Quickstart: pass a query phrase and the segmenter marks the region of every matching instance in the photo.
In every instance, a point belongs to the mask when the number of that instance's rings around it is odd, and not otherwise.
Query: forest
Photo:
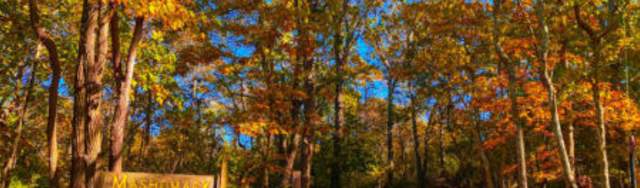
[[[0,0],[0,187],[57,187],[88,188],[99,187],[96,179],[103,172],[139,172],[164,174],[225,175],[228,187],[417,187],[484,187],[488,188],[569,187],[636,188],[638,149],[635,136],[640,130],[640,2],[636,0]]]

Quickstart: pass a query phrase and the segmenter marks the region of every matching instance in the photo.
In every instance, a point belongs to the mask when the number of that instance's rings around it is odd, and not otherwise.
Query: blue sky
[[[215,46],[225,46],[226,50],[232,52],[235,56],[242,57],[247,57],[251,56],[255,49],[253,46],[244,44],[242,42],[242,36],[231,36],[229,35],[221,36],[216,32],[210,32],[209,35],[211,42]],[[373,55],[373,48],[365,41],[361,37],[356,40],[353,52],[361,57],[369,64],[378,67],[382,67],[380,61]],[[359,87],[355,88],[361,93],[365,93],[365,88],[370,97],[381,98],[381,99],[386,97],[389,91],[384,81],[377,80],[370,83],[369,87]],[[176,79],[183,92],[191,90],[190,81],[178,76]],[[72,95],[67,88],[70,88],[65,80],[61,78],[61,86],[59,90],[60,95],[66,97],[71,97]],[[399,104],[406,103],[407,99],[406,96],[400,95],[396,95],[396,102]],[[208,98],[212,97],[221,100],[223,99],[217,94],[213,93],[199,96],[201,98]],[[41,85],[45,88],[48,88],[51,82],[49,78]],[[139,118],[144,117],[144,114],[131,114],[133,118],[140,120]],[[156,110],[153,116],[162,116],[163,114],[160,110]],[[156,122],[153,126],[158,127],[160,123],[166,125],[168,122]],[[107,89],[105,93],[109,96],[112,90]],[[158,134],[159,129],[155,128],[154,130],[154,134]],[[185,101],[185,105],[189,105],[191,101]],[[213,90],[215,86],[206,86]],[[225,135],[225,139],[229,139],[229,135]],[[427,118],[425,113],[422,118]],[[227,128],[227,132],[231,132],[231,130]],[[110,71],[109,69],[105,69],[105,71]],[[333,60],[333,57],[328,58]],[[229,15],[232,17],[235,15]],[[227,61],[231,61],[228,58]]]

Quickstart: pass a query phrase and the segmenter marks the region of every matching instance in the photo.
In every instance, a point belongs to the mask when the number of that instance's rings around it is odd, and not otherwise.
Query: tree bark
[[[342,129],[340,123],[341,108],[340,97],[344,83],[342,70],[346,59],[349,55],[349,48],[351,47],[347,41],[346,45],[342,34],[344,21],[348,7],[348,1],[346,0],[342,2],[342,9],[338,18],[337,23],[335,23],[334,43],[333,49],[335,58],[335,62],[336,86],[335,90],[336,94],[334,101],[334,124],[333,147],[334,147],[333,154],[333,159],[331,169],[330,187],[335,188],[341,187],[342,165],[340,158],[342,150],[341,152]],[[347,28],[349,26],[345,24]]]
[[[424,172],[424,177],[425,181],[428,180],[428,176],[427,171],[428,173],[429,151],[429,139],[430,141],[429,132],[430,128],[433,127],[432,121],[433,122],[434,121],[437,103],[433,105],[433,106],[430,110],[429,114],[429,118],[427,123],[427,127],[425,127],[424,144],[423,148],[424,158],[422,163]]]
[[[541,1],[536,2],[535,10],[538,20],[539,26],[542,27],[539,31],[539,38],[541,44],[538,46],[537,55],[542,64],[542,71],[541,75],[543,82],[543,84],[546,88],[548,97],[549,109],[551,113],[554,132],[560,153],[564,176],[570,187],[577,188],[577,186],[573,169],[570,158],[567,151],[563,136],[561,124],[559,117],[557,99],[552,76],[548,67],[547,59],[548,55],[548,48],[550,41],[548,33],[549,33],[544,14],[544,3]]]
[[[114,122],[111,128],[110,148],[109,159],[109,170],[117,173],[122,171],[122,163],[121,159],[124,134],[124,125],[118,128],[118,114],[120,106],[120,102],[122,82],[124,82],[125,78],[122,68],[121,62],[120,43],[119,16],[118,16],[116,4],[111,1],[110,6],[115,11],[113,16],[111,17],[110,24],[111,46],[112,53],[111,57],[114,71],[113,72],[114,76],[115,84],[114,94],[117,102],[114,117]]]
[[[474,132],[475,136],[474,137],[476,144],[477,149],[479,153],[478,153],[482,162],[482,167],[484,175],[485,181],[485,185],[489,188],[493,188],[495,187],[494,182],[492,177],[491,164],[484,149],[482,145],[483,142],[481,138],[481,133],[479,129],[479,125],[476,125]]]
[[[291,187],[291,182],[293,170],[294,163],[296,159],[298,153],[299,147],[301,140],[301,135],[298,133],[294,133],[292,142],[289,153],[287,154],[284,172],[283,173],[283,178],[281,182],[281,187],[286,188]]]
[[[21,151],[18,146],[22,138],[23,130],[24,123],[27,110],[30,100],[30,96],[33,89],[35,78],[35,70],[36,64],[32,64],[31,74],[29,79],[27,88],[25,88],[24,97],[23,103],[19,110],[18,119],[16,123],[16,134],[14,138],[13,142],[11,146],[11,153],[2,170],[2,186],[3,188],[8,187],[11,180],[12,172],[16,165],[20,151]],[[21,76],[18,79],[18,83],[22,79]],[[19,96],[16,96],[16,100],[19,101]],[[19,88],[20,86],[15,87]]]
[[[104,120],[101,112],[102,94],[103,85],[102,80],[104,66],[107,60],[108,46],[109,22],[110,22],[113,9],[109,8],[109,6],[102,1],[98,1],[98,19],[97,52],[94,61],[88,61],[87,66],[87,77],[86,81],[87,101],[86,109],[87,113],[86,132],[86,169],[86,180],[87,187],[94,187],[96,179],[95,177],[97,170],[97,160],[102,148],[102,132]]]
[[[637,186],[637,182],[635,169],[636,155],[635,151],[636,143],[634,135],[630,135],[632,136],[629,136],[629,177],[630,183],[631,188],[636,188]]]
[[[88,0],[83,0],[83,14],[81,20],[81,33],[78,56],[78,63],[76,67],[76,71],[74,87],[74,105],[72,125],[72,161],[70,187],[75,188],[82,188],[86,187],[86,151],[87,149],[85,144],[87,135],[86,135],[87,109],[87,93],[86,74],[88,65],[95,64],[95,49],[97,22],[99,11],[98,7],[92,2]]]
[[[573,122],[569,124],[568,123],[567,132],[567,140],[568,153],[571,164],[574,177],[578,175],[576,175],[576,171],[575,160],[576,160],[575,153],[575,146],[574,131],[574,127]]]
[[[504,51],[500,43],[500,39],[501,33],[499,29],[499,22],[496,14],[498,13],[501,7],[501,0],[495,0],[492,17],[494,23],[493,32],[493,43],[501,64],[505,64],[507,66],[508,80],[508,93],[511,104],[511,117],[516,126],[516,148],[518,155],[519,176],[519,180],[518,182],[521,188],[527,188],[528,186],[527,175],[525,141],[523,127],[523,123],[519,115],[519,105],[517,104],[516,67],[516,61],[511,60]]]
[[[475,146],[478,151],[479,156],[480,156],[483,173],[485,180],[485,184],[487,188],[494,188],[495,185],[491,169],[491,164],[488,157],[484,147],[483,146],[483,141],[482,136],[483,136],[481,128],[480,115],[479,111],[476,109],[472,109],[472,118],[474,125],[474,127],[472,131],[473,135],[473,139],[475,143]],[[476,80],[476,75],[474,75],[475,70],[469,70],[468,72],[470,75],[472,81]],[[476,88],[472,88],[471,93],[471,98],[476,98],[475,93],[478,92],[474,89]]]
[[[387,141],[387,164],[388,162],[387,171],[387,182],[385,187],[392,187],[393,183],[394,173],[393,175],[394,168],[393,153],[394,155],[393,148],[393,135],[392,130],[393,132],[394,119],[393,115],[394,103],[393,105],[394,92],[396,85],[396,81],[388,75],[387,83],[388,87],[387,104],[387,127],[386,131]]]
[[[297,158],[300,145],[302,138],[302,131],[300,119],[300,113],[302,104],[301,100],[294,97],[291,101],[290,116],[291,128],[292,132],[292,136],[285,137],[283,140],[284,152],[286,156],[284,169],[283,176],[280,187],[286,188],[291,187],[292,174],[294,168],[294,164]],[[293,77],[292,88],[299,88],[299,75],[301,71],[300,68],[299,63],[293,67]],[[297,62],[301,62],[300,60],[304,58],[294,60]]]
[[[305,126],[303,129],[303,133],[305,146],[304,151],[304,155],[302,167],[302,174],[301,181],[302,187],[309,188],[312,186],[312,174],[311,176],[314,152],[316,123],[316,116],[317,110],[315,98],[315,85],[313,81],[314,77],[313,73],[314,71],[314,63],[313,59],[306,58],[303,64],[303,68],[305,73],[304,88],[305,92],[307,96],[304,100],[303,104],[304,106],[304,116]],[[339,100],[338,103],[339,106]]]
[[[295,55],[292,60],[293,64],[293,70],[291,86],[294,89],[299,89],[304,90],[307,96],[303,98],[292,96],[290,112],[291,129],[293,132],[290,143],[285,143],[289,148],[285,151],[286,155],[285,166],[281,183],[281,187],[291,187],[292,184],[294,164],[298,156],[302,140],[307,136],[306,133],[309,129],[307,125],[311,126],[310,113],[316,109],[308,108],[312,106],[313,94],[308,92],[313,91],[311,83],[313,63],[312,58],[313,52],[310,47],[314,39],[311,36],[308,30],[303,26],[305,22],[310,21],[308,16],[298,14],[296,18],[296,29],[299,33],[297,40],[297,48],[299,54]],[[293,3],[297,11],[308,11],[308,6],[296,0]],[[303,110],[303,105],[305,109]]]
[[[273,143],[273,135],[272,135],[268,133],[264,136],[262,145],[260,146],[263,157],[262,158],[262,162],[264,166],[261,173],[261,185],[258,187],[264,188],[268,188],[270,183],[270,179],[269,176],[270,172],[268,166],[270,164],[271,160],[271,150]]]
[[[601,159],[603,182],[605,188],[609,188],[610,186],[609,166],[608,161],[606,147],[606,127],[604,117],[604,113],[603,106],[601,101],[600,96],[599,82],[597,78],[597,74],[598,68],[595,68],[596,75],[592,85],[592,94],[593,96],[596,115],[597,125],[597,130],[598,150],[600,154]]]
[[[558,147],[560,151],[563,168],[564,175],[570,187],[577,188],[574,172],[571,161],[571,158],[568,153],[565,145],[562,131],[561,124],[559,118],[559,114],[557,108],[557,100],[552,82],[548,72],[545,71],[544,81],[547,88],[547,94],[548,92],[550,110],[552,115],[552,120],[554,131],[555,136],[558,143]]]
[[[302,169],[302,177],[301,179],[303,188],[311,188],[312,186],[312,174],[311,176],[314,152],[314,146],[313,139],[308,139],[305,144],[304,159],[303,158],[304,161]]]
[[[333,146],[333,159],[331,169],[331,188],[337,188],[341,187],[340,183],[341,171],[340,159],[341,151],[341,146],[340,142],[342,134],[341,135],[340,114],[341,109],[340,104],[340,98],[341,88],[343,83],[342,79],[338,78],[335,91],[336,95],[334,101],[334,131],[332,140]],[[336,67],[336,72],[340,78],[341,70],[342,62],[337,60]]]
[[[58,187],[58,179],[59,175],[57,166],[58,156],[56,117],[59,81],[61,76],[60,64],[57,51],[57,47],[49,34],[40,24],[39,10],[38,9],[36,0],[29,0],[29,8],[31,23],[33,29],[40,42],[45,46],[48,51],[50,66],[52,70],[51,83],[49,89],[47,131],[49,154],[49,179],[51,187]]]
[[[600,70],[602,44],[601,43],[603,37],[604,37],[618,25],[613,23],[598,31],[595,30],[581,18],[580,4],[575,4],[573,8],[575,17],[578,27],[582,29],[589,37],[589,44],[593,54],[591,64],[590,62],[591,70],[591,77],[592,95],[594,102],[594,106],[597,129],[598,150],[600,154],[602,171],[603,187],[610,188],[610,180],[606,147],[606,133],[607,135],[603,105],[600,98],[600,79],[599,74]],[[611,10],[609,10],[610,15],[616,13]],[[609,6],[609,8],[613,8],[615,6]]]
[[[560,156],[562,160],[562,165],[565,178],[568,182],[570,187],[576,188],[577,186],[571,163],[571,158],[568,153],[564,141],[564,137],[562,133],[562,128],[558,112],[558,104],[553,85],[553,81],[551,79],[548,71],[544,68],[545,69],[543,78],[545,87],[547,88],[547,95],[549,98],[549,109],[551,112],[551,117],[555,136],[558,143],[558,148],[560,151]],[[546,66],[546,64],[542,66]]]
[[[411,106],[412,104],[411,115],[412,129],[414,156],[416,173],[418,185],[419,188],[423,188],[426,186],[425,175],[422,163],[422,158],[420,154],[419,147],[420,149],[420,144],[417,127],[417,106],[416,97],[414,93],[412,96],[411,94]]]
[[[439,148],[438,154],[439,156],[439,176],[444,176],[445,168],[445,159],[444,161],[445,156],[444,135],[445,130],[445,126],[449,124],[451,119],[451,114],[450,112],[451,102],[447,100],[447,104],[444,110],[445,110],[443,116],[447,116],[440,119],[443,121],[447,121],[439,125],[438,134],[439,140],[438,138]]]
[[[398,139],[399,149],[399,160],[402,161],[407,161],[406,157],[406,146],[405,137],[403,137],[402,134],[401,130],[402,129],[398,130],[398,135],[401,135]],[[397,167],[397,171],[400,173],[400,177],[406,177],[407,170],[406,169],[407,164],[406,166],[404,163],[399,163]]]
[[[137,48],[138,44],[142,38],[143,34],[144,17],[137,17],[135,23],[133,37],[130,44],[127,57],[126,68],[126,74],[124,78],[121,77],[116,80],[118,88],[116,93],[117,97],[117,103],[115,113],[114,122],[111,135],[110,170],[114,172],[122,172],[122,147],[124,135],[123,136],[128,117],[130,90],[134,71]],[[118,68],[117,72],[121,72],[122,70]],[[114,16],[115,19],[118,16]]]
[[[333,159],[331,165],[331,172],[330,187],[335,188],[341,187],[341,172],[342,172],[340,159],[341,153],[341,145],[340,143],[342,135],[341,133],[340,116],[341,107],[340,104],[340,96],[342,88],[343,83],[342,76],[342,67],[344,63],[341,53],[340,53],[342,45],[341,28],[341,23],[338,23],[336,27],[337,28],[335,32],[334,41],[335,63],[335,72],[337,81],[336,82],[334,104],[334,128],[332,141],[333,145]]]
[[[518,152],[519,172],[519,181],[520,187],[524,188],[528,187],[527,179],[526,156],[524,134],[522,119],[518,116],[520,111],[517,102],[516,86],[515,65],[508,65],[509,83],[509,97],[511,101],[511,118],[515,121],[517,132],[516,143]]]

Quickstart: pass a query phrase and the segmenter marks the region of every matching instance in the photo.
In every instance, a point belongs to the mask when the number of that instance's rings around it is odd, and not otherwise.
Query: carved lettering
[[[120,173],[118,174],[106,172],[101,172],[99,176],[101,180],[97,187],[100,188],[212,188],[214,184],[214,177],[212,176],[180,175],[170,174],[160,174],[138,173]]]
[[[127,178],[127,176],[126,175],[122,175],[122,177],[119,181],[117,175],[114,175],[113,178],[112,188],[126,188]]]

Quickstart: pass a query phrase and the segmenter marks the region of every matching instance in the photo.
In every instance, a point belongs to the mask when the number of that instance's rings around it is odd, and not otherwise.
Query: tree
[[[22,136],[24,128],[24,123],[26,118],[26,114],[29,103],[31,99],[31,94],[33,90],[35,78],[35,69],[36,65],[32,63],[31,67],[31,72],[27,86],[24,90],[24,98],[22,101],[22,105],[23,106],[19,107],[18,115],[15,127],[16,127],[16,132],[11,145],[10,155],[3,166],[2,173],[2,181],[0,182],[0,186],[4,187],[8,187],[12,171],[15,167],[18,159],[18,156],[21,150],[19,150],[19,145],[22,140]],[[20,98],[22,96],[18,95],[21,86],[18,84],[15,89],[16,89],[16,98]],[[22,70],[18,77],[19,78],[18,82],[22,82]],[[16,106],[20,105],[20,100],[16,100]],[[39,56],[37,51],[35,57]]]
[[[625,9],[626,3],[617,3],[619,2],[614,0],[612,1],[608,1],[606,15],[606,22],[603,20],[600,21],[599,30],[595,30],[591,25],[583,20],[581,10],[581,4],[577,2],[574,4],[573,8],[576,21],[579,28],[586,33],[589,40],[589,46],[593,54],[591,62],[589,63],[590,67],[589,71],[592,90],[592,94],[596,114],[595,118],[597,123],[598,145],[598,149],[600,153],[602,169],[603,179],[602,183],[604,187],[610,188],[609,165],[606,148],[607,136],[605,113],[601,98],[601,70],[605,61],[603,55],[603,42],[606,42],[606,37],[613,31],[619,28],[620,23],[616,20],[621,14],[618,12]]]
[[[40,24],[39,11],[37,7],[37,2],[34,0],[29,0],[29,10],[31,22],[31,25],[37,37],[47,49],[49,56],[49,60],[52,71],[51,84],[49,88],[48,116],[47,123],[47,130],[49,150],[49,174],[50,184],[54,186],[58,185],[59,174],[57,162],[58,162],[58,144],[56,120],[57,110],[58,91],[61,74],[60,62],[59,60],[57,47],[50,35]]]
[[[0,185],[12,187],[94,187],[98,171],[221,175],[228,185],[243,187],[329,187],[511,187],[515,185],[537,187],[624,187],[633,186],[635,153],[630,141],[640,128],[638,92],[640,38],[637,34],[640,6],[637,1],[379,1],[349,0],[241,1],[165,0],[101,1],[9,0],[0,3],[0,90],[0,146]]]
[[[527,172],[525,144],[523,125],[522,121],[519,116],[520,112],[519,107],[516,101],[517,99],[517,76],[516,78],[517,60],[512,59],[505,53],[500,41],[501,34],[500,33],[500,22],[497,15],[502,7],[502,1],[495,1],[494,4],[493,20],[494,24],[493,35],[495,50],[499,58],[501,64],[505,65],[507,70],[509,83],[509,97],[511,101],[511,116],[516,126],[517,136],[516,141],[519,165],[519,185],[524,188],[528,188],[527,176]]]
[[[113,27],[111,31],[112,37],[112,54],[114,71],[117,75],[116,82],[116,93],[118,102],[115,110],[114,123],[112,127],[111,139],[110,170],[116,172],[122,172],[122,149],[124,129],[128,118],[127,113],[128,112],[130,91],[135,64],[135,59],[137,51],[137,45],[142,38],[143,33],[144,17],[137,17],[135,23],[132,40],[131,39],[126,62],[126,72],[122,69],[119,57],[119,32],[116,27]],[[118,15],[114,14],[111,22],[113,26],[118,25]]]
[[[560,152],[563,166],[564,175],[570,187],[577,188],[574,171],[565,145],[565,140],[562,131],[558,110],[558,104],[553,79],[549,69],[550,66],[548,62],[550,40],[549,33],[549,29],[546,22],[545,15],[545,7],[543,1],[536,1],[535,10],[538,21],[538,30],[537,32],[539,43],[537,51],[537,57],[541,64],[542,73],[540,73],[544,84],[547,90],[549,103],[549,110],[552,116],[552,122],[554,127],[554,131]]]

